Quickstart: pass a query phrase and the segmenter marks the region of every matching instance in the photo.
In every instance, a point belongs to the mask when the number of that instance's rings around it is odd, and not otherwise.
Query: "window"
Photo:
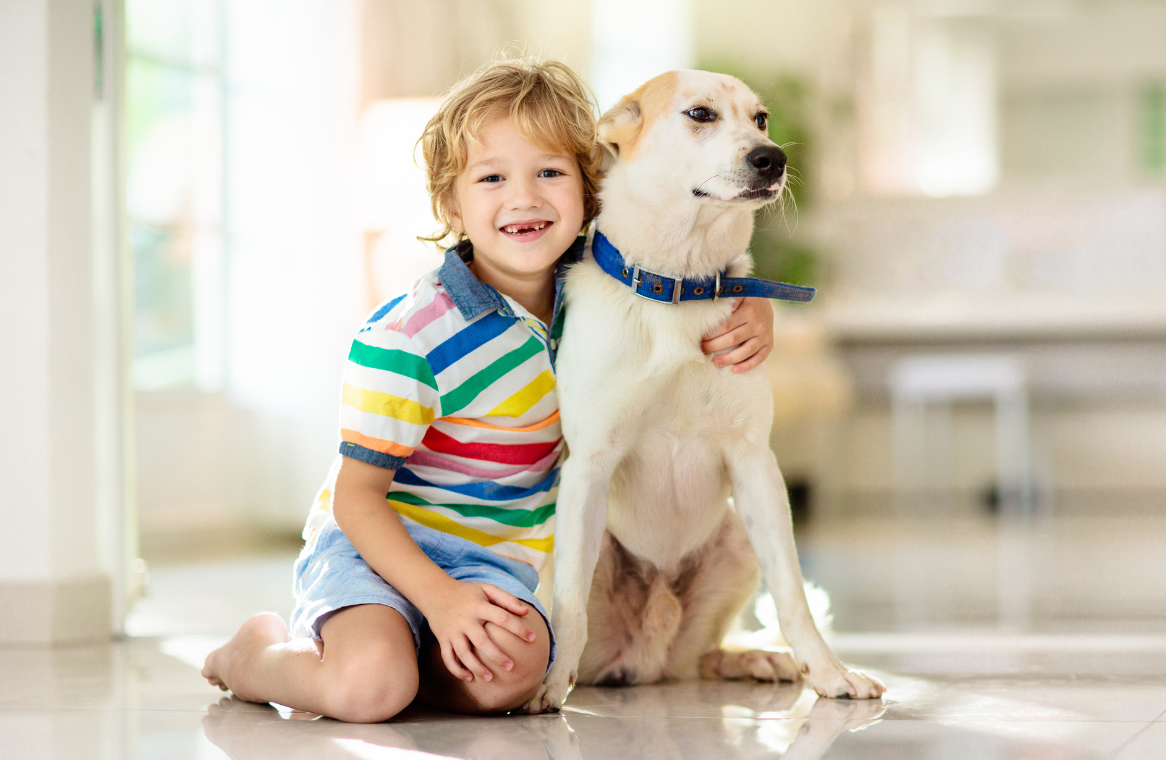
[[[126,96],[127,196],[130,241],[134,259],[134,378],[139,391],[178,387],[218,388],[222,376],[224,86],[221,5],[209,0],[128,0],[126,6],[127,38]]]

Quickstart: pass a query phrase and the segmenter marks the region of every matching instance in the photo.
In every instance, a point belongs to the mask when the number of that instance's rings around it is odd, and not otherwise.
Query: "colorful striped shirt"
[[[540,569],[553,549],[554,513],[563,443],[560,428],[554,362],[561,326],[563,268],[582,253],[581,237],[564,256],[556,278],[555,307],[550,328],[512,299],[476,279],[466,265],[473,257],[468,241],[447,251],[443,266],[417,280],[408,293],[389,300],[374,311],[355,336],[344,371],[341,405],[340,454],[397,472],[386,500],[406,524],[417,524],[458,536]],[[312,509],[303,536],[310,542],[332,517],[331,508],[338,458]]]

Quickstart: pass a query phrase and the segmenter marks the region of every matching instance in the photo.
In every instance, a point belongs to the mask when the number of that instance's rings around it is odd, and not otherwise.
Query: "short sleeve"
[[[434,419],[440,416],[440,396],[437,383],[428,361],[407,336],[380,323],[367,327],[357,334],[352,344],[344,371],[340,417],[340,454],[388,469],[399,469],[421,441]]]

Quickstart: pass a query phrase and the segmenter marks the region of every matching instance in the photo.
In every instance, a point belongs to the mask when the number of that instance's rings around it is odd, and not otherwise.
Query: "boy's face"
[[[468,236],[474,247],[475,261],[482,257],[486,265],[506,275],[520,277],[545,273],[569,247],[581,230],[584,210],[582,174],[574,155],[550,153],[527,140],[506,116],[497,116],[484,122],[476,137],[479,144],[470,142],[466,167],[456,180],[454,186],[452,225],[455,230]]]

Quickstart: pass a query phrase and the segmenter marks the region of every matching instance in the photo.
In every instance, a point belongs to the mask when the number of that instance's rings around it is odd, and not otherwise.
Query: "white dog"
[[[811,618],[798,565],[785,486],[769,444],[773,398],[764,372],[733,373],[716,367],[699,351],[701,336],[726,319],[747,275],[752,263],[745,250],[751,236],[754,210],[776,199],[785,186],[785,154],[767,138],[766,113],[756,95],[732,76],[683,70],[658,76],[621,101],[600,119],[599,140],[608,158],[592,252],[569,272],[565,288],[570,312],[557,362],[563,428],[570,454],[564,465],[557,508],[553,616],[559,654],[538,694],[525,707],[531,712],[559,709],[573,683],[631,684],[697,676],[792,681],[802,674],[821,696],[877,698],[885,687],[866,675],[848,670],[827,647]],[[781,653],[724,651],[718,647],[730,622],[756,589],[759,564],[777,605],[782,632],[798,660]],[[612,247],[626,264],[611,271]]]

